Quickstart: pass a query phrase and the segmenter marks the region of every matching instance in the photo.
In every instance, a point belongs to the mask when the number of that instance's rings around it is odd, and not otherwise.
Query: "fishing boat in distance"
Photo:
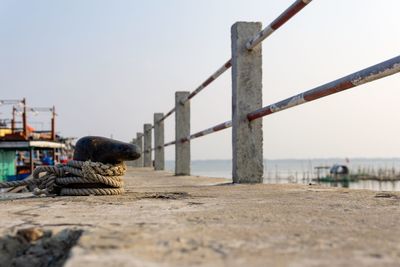
[[[69,144],[70,139],[62,138],[56,134],[55,123],[56,112],[54,106],[49,108],[41,108],[27,107],[25,99],[21,100],[0,100],[0,104],[12,104],[12,119],[0,119],[0,181],[8,181],[21,180],[27,178],[33,171],[35,167],[43,165],[53,165],[67,160],[71,156],[69,152],[72,148]],[[31,113],[43,112],[47,112],[51,113],[51,129],[38,131],[27,123],[27,113]],[[22,115],[22,121],[18,121],[16,117]]]

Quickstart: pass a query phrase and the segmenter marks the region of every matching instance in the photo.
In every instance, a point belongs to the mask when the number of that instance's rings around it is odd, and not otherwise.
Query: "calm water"
[[[311,179],[316,177],[316,173],[314,167],[319,166],[331,166],[334,164],[346,164],[350,169],[350,171],[365,170],[392,169],[397,172],[400,172],[400,158],[380,159],[348,159],[348,160],[336,158],[330,159],[296,159],[274,160],[264,160],[264,183],[299,183],[308,184],[311,182],[316,183]],[[192,162],[192,174],[195,175],[227,178],[231,178],[231,160],[196,160]],[[337,187],[344,187],[356,189],[367,189],[379,191],[400,191],[400,181],[390,182],[383,182],[368,180],[346,183],[320,183],[327,185]],[[174,171],[174,161],[167,161],[166,166],[168,170]]]

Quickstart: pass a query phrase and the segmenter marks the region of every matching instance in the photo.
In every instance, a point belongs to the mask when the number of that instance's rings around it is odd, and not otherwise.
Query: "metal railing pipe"
[[[230,121],[225,121],[227,122],[221,123],[219,124],[210,128],[200,131],[185,138],[180,139],[179,141],[182,142],[186,142],[190,140],[194,139],[213,133],[229,128],[232,126],[232,122]],[[165,142],[164,147],[176,144],[176,141],[172,141],[168,143],[166,143]],[[155,150],[155,148],[151,149],[154,150]]]
[[[296,14],[309,3],[313,0],[297,0],[277,18],[265,28],[247,42],[246,48],[250,50],[252,49],[264,40]],[[210,84],[214,81],[232,66],[232,59],[230,59],[198,87],[192,92],[190,93],[188,97],[182,100],[181,103],[184,104],[204,89]],[[175,106],[161,118],[160,121],[163,121],[175,112]]]
[[[190,93],[188,97],[182,100],[181,103],[183,104],[188,101],[204,89],[210,84],[214,81],[232,66],[231,61],[231,59],[230,59],[222,66],[215,72],[206,80],[198,87],[192,92]]]
[[[175,107],[173,108],[160,119],[159,122],[162,122],[163,121],[168,117],[175,112]]]
[[[176,144],[176,141],[170,141],[172,142],[165,143],[164,146],[165,147]]]
[[[227,121],[223,123],[221,123],[219,124],[210,128],[198,132],[180,140],[182,142],[186,142],[190,140],[198,138],[206,135],[220,131],[224,129],[230,128],[232,126],[232,122],[231,121]]]
[[[255,36],[249,40],[246,44],[246,49],[251,50],[263,41],[274,32],[300,11],[308,4],[313,0],[297,0],[288,8],[277,18]]]
[[[333,94],[379,79],[389,76],[396,73],[400,72],[400,56],[398,56],[349,75],[304,92],[281,101],[267,106],[252,112],[247,115],[248,120],[250,121],[299,105]]]

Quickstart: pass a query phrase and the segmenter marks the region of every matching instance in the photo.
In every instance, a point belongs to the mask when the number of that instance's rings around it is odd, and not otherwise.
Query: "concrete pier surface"
[[[67,229],[83,230],[83,234],[73,248],[64,266],[72,267],[89,266],[226,266],[400,266],[400,194],[323,187],[312,185],[279,185],[261,184],[231,185],[228,180],[190,176],[177,176],[163,171],[155,172],[148,169],[136,169],[130,168],[126,176],[126,194],[116,196],[56,197],[37,198],[26,194],[2,195],[0,199],[1,220],[0,227],[1,237],[15,234],[18,230],[30,227],[56,231]],[[3,243],[0,253],[5,253],[6,247]]]

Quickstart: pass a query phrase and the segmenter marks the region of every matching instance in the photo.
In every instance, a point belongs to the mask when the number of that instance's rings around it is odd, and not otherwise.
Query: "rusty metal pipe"
[[[160,119],[159,122],[162,122],[163,121],[168,117],[175,112],[175,107],[173,108]]]
[[[232,125],[231,121],[227,121],[223,123],[221,123],[219,124],[210,128],[200,131],[185,138],[180,139],[179,141],[182,142],[186,142],[190,140],[198,138],[212,133],[220,131],[224,129],[230,128]],[[165,142],[164,147],[176,144],[176,141],[172,141],[168,143],[166,143]],[[154,150],[155,148],[151,149]]]
[[[246,44],[246,49],[251,50],[263,41],[275,31],[279,28],[305,7],[308,4],[313,0],[297,0],[288,8],[277,18],[255,36],[249,40]]]
[[[26,100],[24,97],[22,101],[23,105],[23,112],[22,116],[23,124],[23,133],[24,139],[28,139],[27,128],[27,116],[26,112],[27,114],[26,105]]]
[[[398,56],[349,75],[304,92],[281,101],[267,106],[252,112],[247,115],[248,120],[250,121],[299,105],[333,94],[370,82],[379,79],[389,76],[396,73],[400,72],[400,56]]]
[[[55,110],[55,106],[53,106],[52,110],[51,127],[51,140],[54,141],[56,140],[56,136],[55,121],[56,114]]]
[[[313,0],[297,0],[277,18],[258,34],[248,41],[246,48],[250,50],[252,49],[264,40],[296,14],[308,4]],[[188,101],[199,93],[220,76],[232,66],[232,59],[230,59],[215,72],[198,87],[186,98],[181,101],[182,105]],[[160,119],[160,122],[163,121],[173,113],[175,112],[175,108],[173,108]]]
[[[204,89],[210,84],[214,81],[232,66],[231,63],[231,59],[230,59],[222,66],[207,79],[198,87],[191,93],[190,92],[189,96],[181,101],[181,104],[184,104]],[[168,117],[175,112],[175,107],[174,107],[160,119],[160,122],[165,120]]]
[[[224,129],[230,128],[232,126],[232,122],[230,121],[226,121],[226,122],[218,124],[218,125],[212,127],[198,132],[180,140],[182,142],[186,142],[190,140],[198,138],[206,135],[220,131]]]
[[[164,146],[165,147],[176,144],[176,141],[172,141],[168,143],[165,143]]]
[[[12,112],[12,119],[11,124],[12,134],[16,133],[15,132],[16,115],[16,109],[17,108],[13,107]]]
[[[191,93],[190,92],[189,96],[181,101],[181,105],[185,103],[195,96],[204,89],[210,84],[214,81],[232,66],[231,59],[230,59],[222,66],[208,78],[198,87]]]

